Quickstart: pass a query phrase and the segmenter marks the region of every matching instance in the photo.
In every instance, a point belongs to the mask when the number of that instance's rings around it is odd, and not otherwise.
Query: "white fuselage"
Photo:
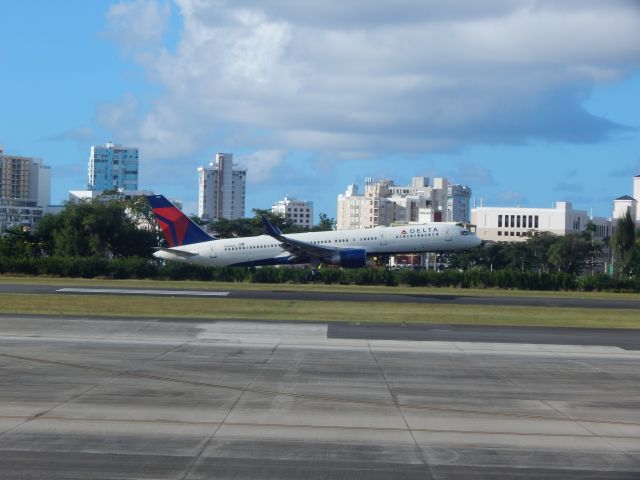
[[[481,242],[476,236],[464,228],[454,223],[440,223],[435,223],[361,229],[287,234],[286,237],[314,245],[333,248],[355,248],[364,249],[367,255],[447,251],[468,249],[478,246]],[[297,263],[310,263],[302,257],[295,257],[281,246],[280,241],[267,235],[226,239],[220,239],[158,251],[153,256],[167,260],[179,261],[206,266],[236,266],[269,265]],[[183,255],[187,251],[191,256]],[[177,250],[176,255],[170,250]]]

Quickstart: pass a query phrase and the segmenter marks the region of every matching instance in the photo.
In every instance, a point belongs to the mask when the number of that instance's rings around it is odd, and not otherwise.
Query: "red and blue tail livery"
[[[162,195],[151,195],[146,197],[170,247],[175,247],[205,242],[213,240],[213,238],[205,232],[174,205]]]

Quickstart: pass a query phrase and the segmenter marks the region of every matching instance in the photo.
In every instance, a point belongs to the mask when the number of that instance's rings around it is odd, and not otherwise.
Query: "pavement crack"
[[[203,442],[202,446],[196,454],[186,469],[185,473],[179,480],[186,480],[198,464],[203,454],[216,436],[220,429],[226,422],[229,417],[241,400],[245,393],[249,392],[251,386],[260,375],[275,353],[281,343],[277,343],[272,349],[264,362],[260,363],[261,367],[256,372],[252,378],[247,382],[223,418],[216,426],[210,436]]]
[[[371,342],[369,340],[367,343],[369,351],[378,369],[382,379],[392,399],[394,404],[406,427],[407,432],[410,434],[415,446],[417,455],[421,460],[424,466],[427,479],[434,479],[436,478],[433,471],[430,466],[424,452],[416,438],[413,431],[406,418],[399,402],[390,384],[389,383],[383,368],[371,346]]]

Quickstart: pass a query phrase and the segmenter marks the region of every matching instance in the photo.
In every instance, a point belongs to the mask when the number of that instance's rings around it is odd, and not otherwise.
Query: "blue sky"
[[[352,182],[363,184],[365,175],[407,183],[413,175],[442,176],[472,187],[477,204],[544,206],[561,199],[601,216],[610,216],[612,199],[631,192],[632,176],[640,173],[640,6],[632,1],[595,2],[508,0],[443,2],[415,0],[359,3],[334,0],[316,2],[179,0],[87,1],[4,0],[0,5],[4,31],[0,49],[0,143],[8,153],[40,157],[53,168],[53,203],[62,203],[69,190],[85,188],[89,145],[111,141],[141,147],[140,187],[182,199],[188,211],[196,211],[198,166],[206,165],[217,151],[232,152],[238,162],[249,168],[247,208],[264,208],[286,195],[315,201],[316,211],[336,216],[336,197]]]

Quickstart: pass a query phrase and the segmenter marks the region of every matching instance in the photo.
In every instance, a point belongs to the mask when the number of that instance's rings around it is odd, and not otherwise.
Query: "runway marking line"
[[[66,288],[61,288],[56,290],[57,293],[102,293],[125,294],[153,295],[166,296],[192,296],[215,297],[227,297],[231,292],[220,292],[214,291],[210,292],[204,291],[182,290],[163,290],[141,289],[126,289],[104,288],[76,288],[68,287]]]

